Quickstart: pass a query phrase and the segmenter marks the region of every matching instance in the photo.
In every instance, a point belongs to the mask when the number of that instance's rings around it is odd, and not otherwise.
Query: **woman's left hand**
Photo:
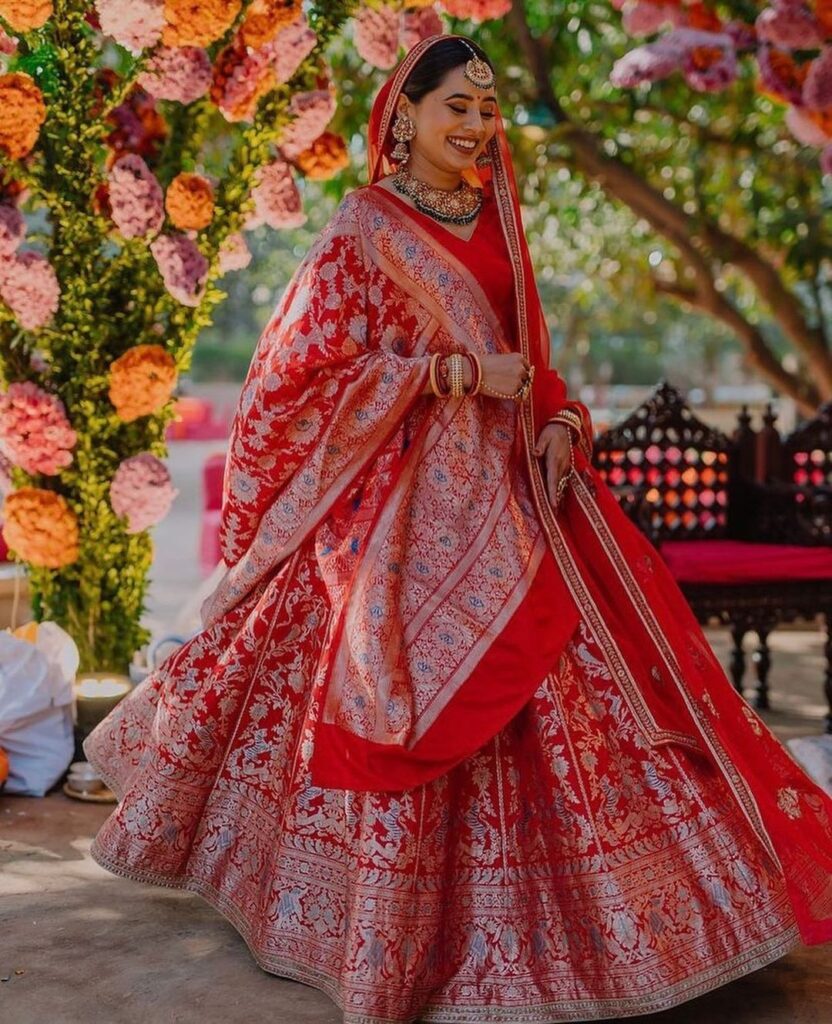
[[[557,490],[558,484],[562,477],[569,472],[571,464],[570,453],[569,428],[562,424],[547,424],[540,432],[534,451],[535,455],[544,459],[548,496],[553,509],[557,509]]]

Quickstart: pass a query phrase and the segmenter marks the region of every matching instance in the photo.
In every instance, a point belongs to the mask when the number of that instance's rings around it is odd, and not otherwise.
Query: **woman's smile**
[[[478,140],[456,136],[448,136],[447,141],[454,149],[467,155],[472,154],[476,149],[478,145]]]

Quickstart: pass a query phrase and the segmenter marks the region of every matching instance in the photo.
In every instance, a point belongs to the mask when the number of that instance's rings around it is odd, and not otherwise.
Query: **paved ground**
[[[301,1022],[335,1024],[342,1018],[331,1002],[313,989],[266,974],[257,967],[232,926],[194,895],[119,880],[94,864],[88,856],[89,842],[110,809],[72,801],[57,790],[43,800],[0,797],[0,1018],[1,1024],[295,1024]],[[643,1019],[665,1024],[821,1024],[832,1021],[832,945],[799,951],[773,965],[680,1008]],[[171,625],[193,599],[202,579],[196,564],[200,468],[204,456],[222,445],[190,442],[172,446],[170,463],[180,496],[170,516],[157,531],[149,623],[160,630]],[[773,636],[772,702],[776,710],[765,716],[782,738],[819,732],[824,711],[821,690],[823,660],[820,633],[788,629]],[[721,656],[726,648],[724,633],[708,634]]]

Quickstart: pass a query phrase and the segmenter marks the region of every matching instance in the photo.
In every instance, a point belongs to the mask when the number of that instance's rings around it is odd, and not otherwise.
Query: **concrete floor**
[[[253,1024],[338,1023],[342,1017],[327,997],[308,987],[267,974],[256,966],[242,940],[230,924],[195,895],[120,880],[97,866],[88,856],[90,841],[111,807],[75,802],[56,790],[44,799],[0,797],[0,1024]],[[823,1024],[832,1021],[832,944],[799,951],[756,973],[679,1008],[643,1019],[663,1024]],[[200,466],[205,455],[223,445],[209,442],[172,445],[170,465],[180,495],[169,517],[155,531],[156,556],[147,625],[162,631],[173,626],[193,597],[201,579],[196,561]],[[821,688],[823,663],[821,635],[804,630],[783,630],[773,635],[772,712],[764,716],[782,739],[821,732],[824,709]],[[714,631],[708,637],[726,664],[726,634]]]

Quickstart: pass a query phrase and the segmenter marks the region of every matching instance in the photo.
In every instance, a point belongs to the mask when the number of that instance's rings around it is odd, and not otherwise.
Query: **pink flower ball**
[[[622,26],[627,33],[634,36],[643,36],[655,34],[659,29],[668,24],[675,26],[680,24],[683,15],[679,8],[668,4],[661,4],[636,0],[636,2],[629,4],[624,8],[622,18]]]
[[[442,34],[444,29],[441,17],[435,7],[428,6],[417,9],[405,11],[402,18],[401,39],[403,45],[407,51],[423,39]]]
[[[60,286],[54,270],[45,257],[33,251],[15,253],[12,257],[0,261],[0,297],[12,311],[25,330],[36,330],[45,325],[54,315],[58,308],[60,296]]]
[[[308,25],[304,19],[300,18],[280,31],[272,41],[263,48],[274,70],[278,84],[283,84],[289,81],[317,44],[317,35]]]
[[[610,80],[613,85],[620,88],[632,88],[643,83],[651,83],[668,77],[682,66],[682,55],[671,48],[662,48],[656,43],[635,48],[616,61],[610,74]]]
[[[162,189],[155,176],[141,157],[136,154],[125,154],[114,163],[108,174],[109,198],[114,223],[125,238],[135,238],[157,233],[161,228],[164,218],[164,198]]]
[[[455,17],[481,22],[502,17],[511,10],[511,0],[442,0],[442,5],[449,14]]]
[[[193,46],[161,47],[151,57],[144,72],[138,76],[138,82],[152,97],[188,104],[205,95],[210,87],[212,76],[212,64],[206,50]]]
[[[762,11],[756,20],[755,25],[758,38],[762,41],[770,42],[788,49],[811,49],[821,45],[824,40],[824,32],[814,15],[800,4],[783,4],[776,7],[769,7]]]
[[[164,0],[96,0],[95,4],[102,32],[110,36],[118,43],[135,55],[147,48],[155,45],[159,40],[165,25],[164,10]]]
[[[0,500],[8,494],[14,489],[11,473],[13,467],[12,463],[0,449]],[[0,524],[2,521],[2,501],[0,501]]]
[[[169,293],[183,305],[191,307],[198,306],[204,294],[209,265],[207,260],[193,240],[185,235],[160,235],[151,243],[150,248],[164,281],[165,286]]]
[[[220,273],[224,273],[243,269],[248,266],[251,261],[252,255],[242,234],[236,233],[228,236],[221,244],[218,255]]]
[[[832,46],[827,46],[822,50],[820,55],[812,62],[803,86],[802,95],[802,101],[806,107],[812,110],[822,110],[832,105]]]
[[[792,105],[787,111],[785,117],[785,124],[795,139],[803,145],[819,147],[825,146],[830,142],[829,138],[818,124],[812,120],[805,111]]]
[[[0,203],[0,259],[9,257],[15,252],[25,235],[26,226],[23,216],[15,206],[7,203]]]
[[[127,518],[126,533],[137,534],[157,524],[168,514],[172,503],[179,492],[172,485],[170,474],[163,462],[151,454],[146,452],[125,459],[120,464],[110,486],[110,503],[116,515]]]
[[[16,52],[17,48],[17,40],[11,36],[8,35],[2,27],[0,27],[0,54],[10,56]]]
[[[294,119],[289,123],[284,131],[279,144],[283,154],[288,160],[293,160],[309,147],[324,131],[334,115],[336,107],[336,101],[328,88],[296,94],[291,98],[290,109]]]
[[[736,80],[738,73],[738,66],[732,40],[727,36],[720,36],[726,43],[720,47],[715,43],[713,45],[721,50],[720,57],[707,67],[699,67],[693,57],[692,51],[687,54],[684,60],[682,68],[686,83],[696,91],[705,92],[716,92],[721,91]]]
[[[30,381],[12,383],[4,394],[0,394],[0,441],[10,461],[30,474],[55,475],[72,463],[72,451],[78,438],[68,421],[64,405],[58,397],[45,391]]]
[[[390,69],[395,65],[399,47],[399,34],[400,20],[399,11],[389,6],[383,5],[377,8],[365,7],[360,8],[354,19],[354,43],[359,56],[371,65],[383,69]]]
[[[288,164],[281,160],[277,160],[260,168],[257,173],[251,195],[254,202],[254,210],[246,222],[246,228],[250,230],[264,224],[276,229],[300,227],[306,220],[300,195]]]

